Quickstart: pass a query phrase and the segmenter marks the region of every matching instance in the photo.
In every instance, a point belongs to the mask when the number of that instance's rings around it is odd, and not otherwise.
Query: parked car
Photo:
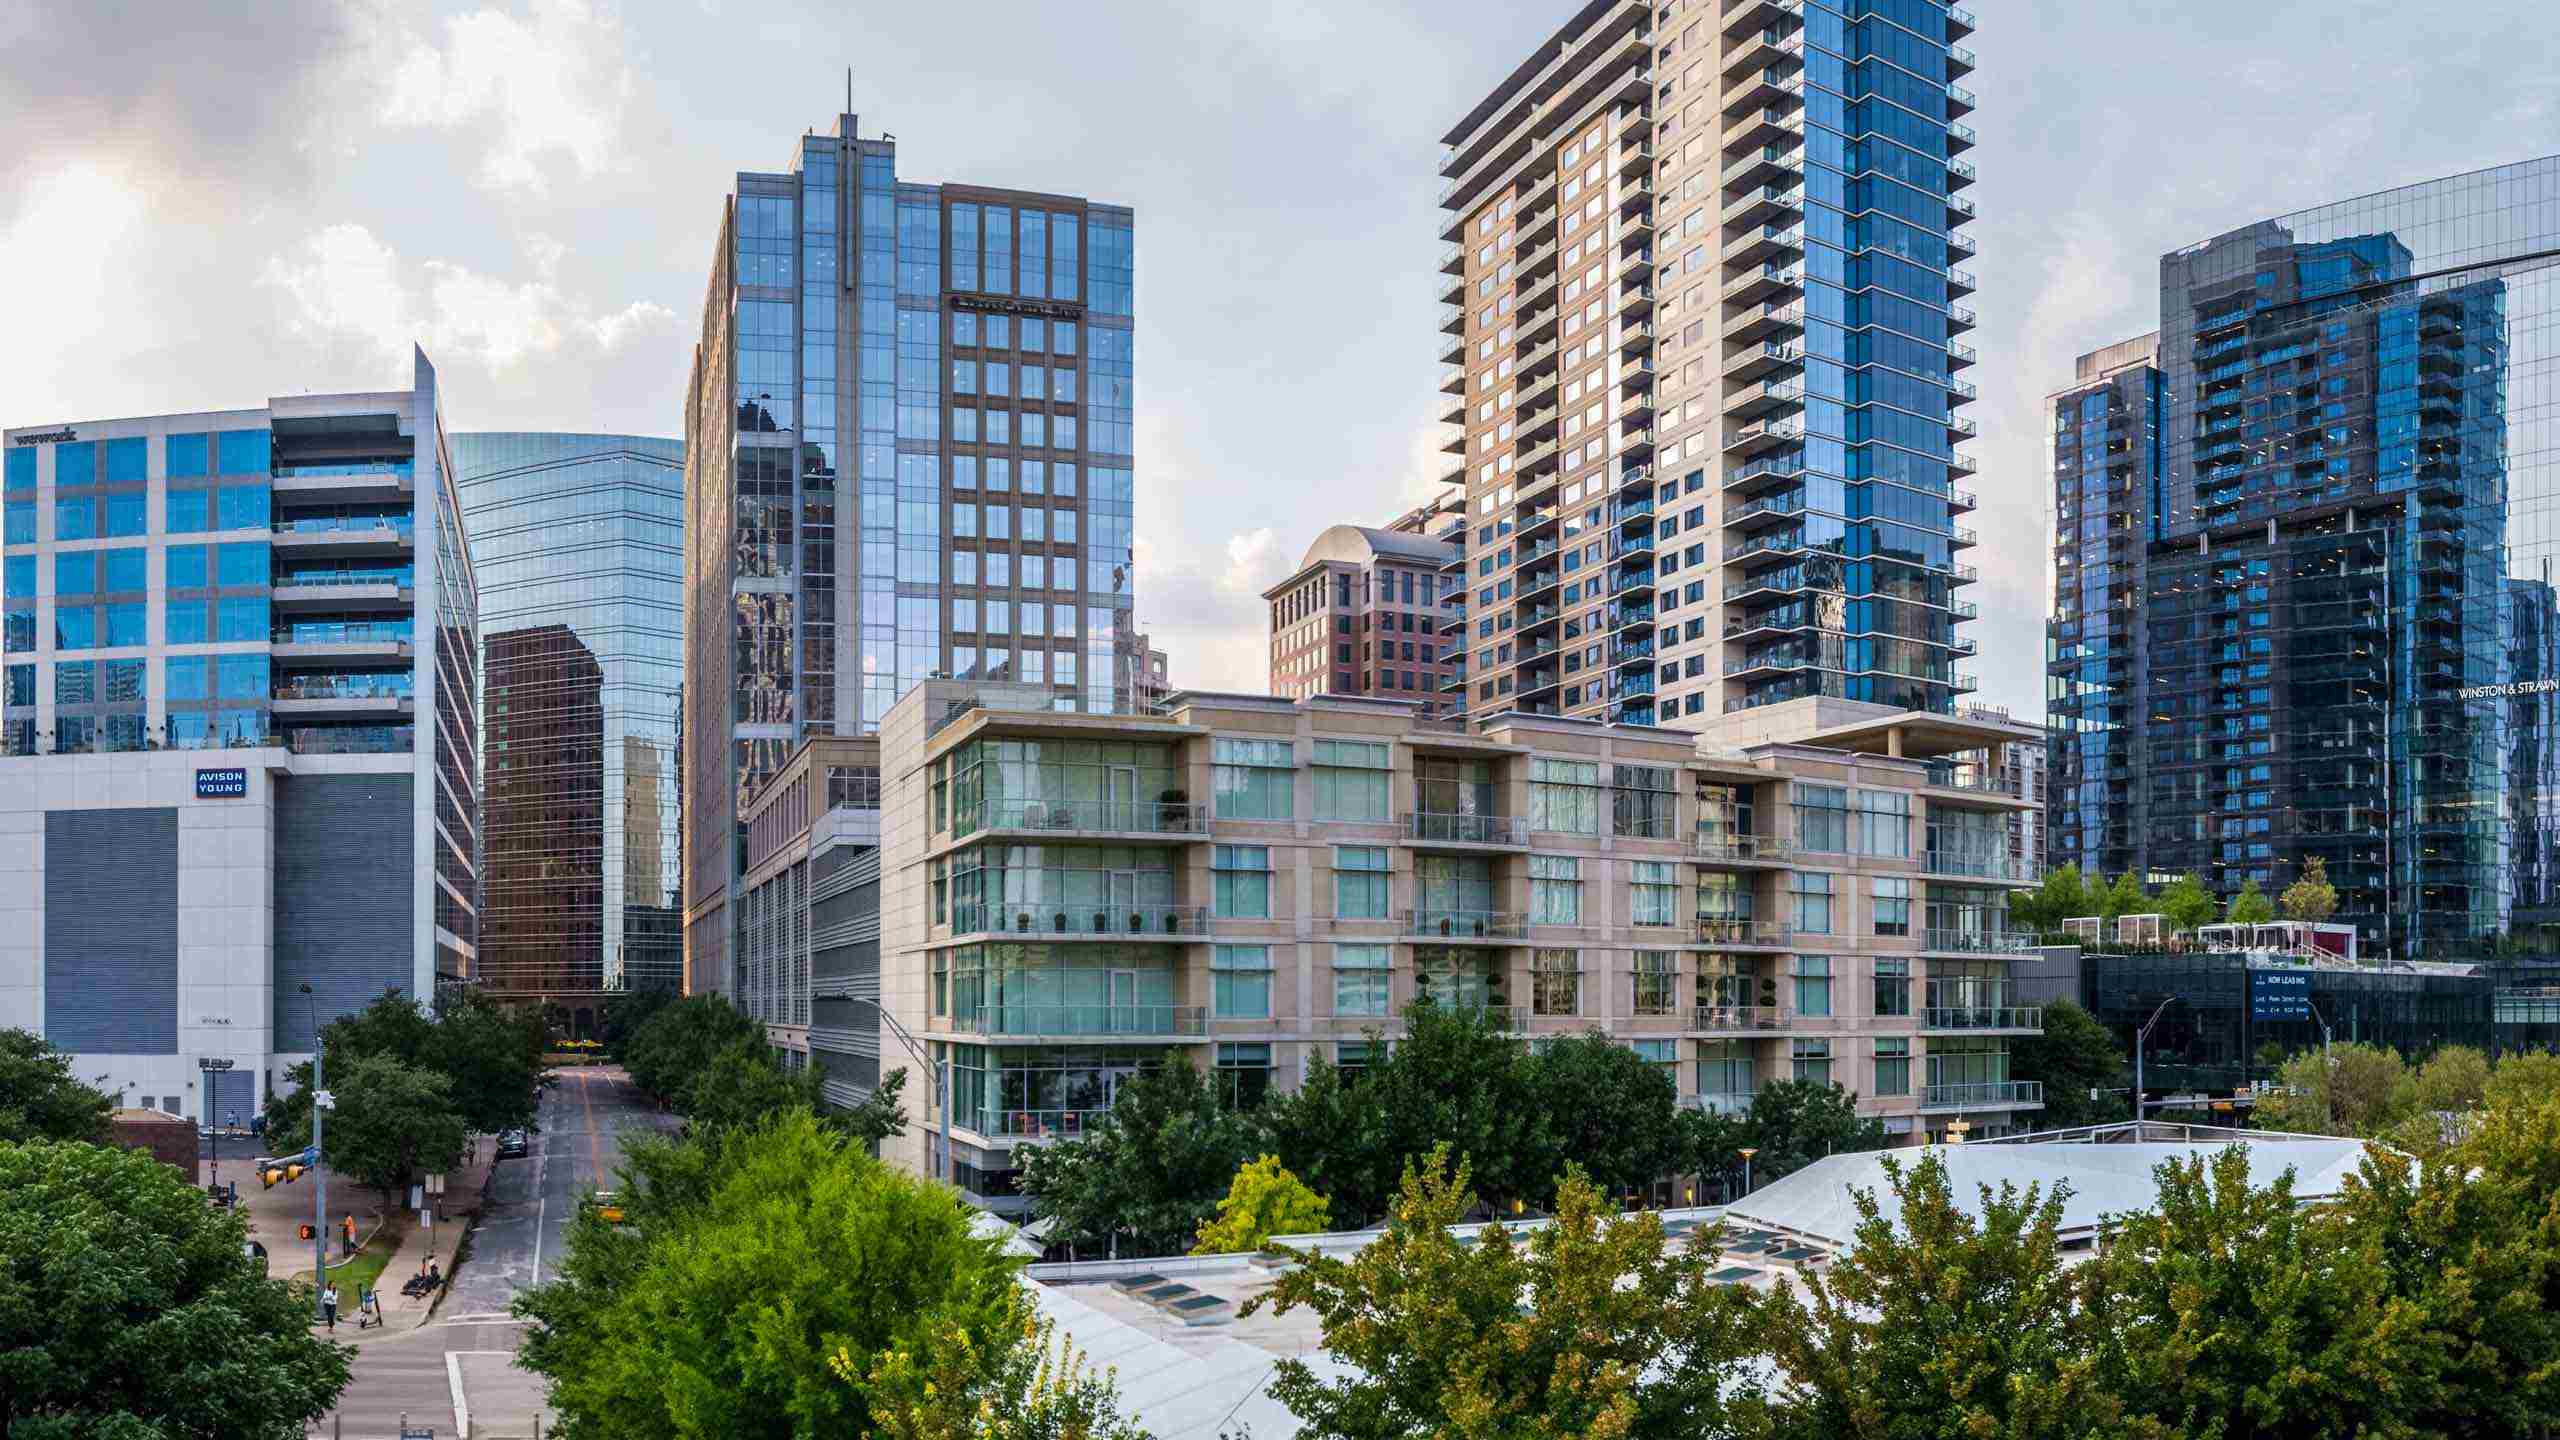
[[[518,1128],[500,1132],[497,1138],[496,1156],[500,1159],[525,1157],[529,1152],[529,1139],[525,1131]]]
[[[585,1202],[592,1212],[608,1224],[619,1225],[625,1222],[625,1213],[617,1191],[599,1190],[592,1193]]]

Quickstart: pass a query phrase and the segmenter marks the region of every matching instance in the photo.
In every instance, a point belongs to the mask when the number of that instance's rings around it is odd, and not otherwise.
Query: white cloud
[[[674,332],[678,319],[668,307],[644,300],[604,312],[563,291],[551,276],[557,254],[537,240],[532,249],[537,278],[517,282],[482,274],[450,262],[431,260],[412,266],[361,224],[337,224],[320,231],[290,253],[270,259],[261,278],[287,300],[289,321],[300,333],[322,340],[351,341],[396,359],[415,341],[441,362],[455,361],[503,372],[536,361],[594,359]]]
[[[635,73],[619,18],[581,0],[531,0],[521,15],[489,7],[445,19],[440,42],[397,31],[381,38],[390,77],[382,92],[381,118],[392,125],[448,129],[477,128],[487,136],[477,178],[492,189],[540,191],[546,162],[563,158],[582,175],[595,175],[620,164],[622,119],[636,89]]]

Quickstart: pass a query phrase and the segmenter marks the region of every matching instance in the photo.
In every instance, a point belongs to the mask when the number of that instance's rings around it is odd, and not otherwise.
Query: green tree
[[[1319,1053],[1312,1057],[1297,1089],[1270,1097],[1252,1116],[1256,1148],[1273,1153],[1310,1188],[1329,1198],[1335,1223],[1362,1227],[1381,1216],[1384,1209],[1371,1209],[1374,1177],[1396,1160],[1388,1151],[1387,1121],[1361,1085],[1362,1071],[1336,1068]],[[1385,1058],[1388,1046],[1382,1031],[1369,1031],[1370,1055]]]
[[[1526,1059],[1527,1090],[1547,1119],[1539,1129],[1552,1139],[1547,1155],[1524,1157],[1524,1199],[1543,1208],[1552,1202],[1552,1183],[1537,1184],[1536,1177],[1561,1175],[1567,1163],[1579,1166],[1605,1193],[1621,1198],[1681,1169],[1682,1146],[1677,1089],[1667,1071],[1596,1030],[1552,1041]]]
[[[1208,1079],[1177,1055],[1120,1084],[1109,1114],[1088,1128],[1085,1138],[1021,1150],[1021,1187],[1038,1214],[1053,1221],[1050,1239],[1092,1250],[1110,1248],[1123,1255],[1152,1256],[1184,1253],[1213,1214],[1237,1169],[1252,1155],[1253,1131],[1246,1118],[1223,1105]]]
[[[2547,1051],[2520,1051],[2504,1055],[2496,1062],[2484,1087],[2482,1103],[2487,1109],[2505,1105],[2529,1105],[2545,1097],[2560,1096],[2560,1054]]]
[[[1751,1179],[1756,1188],[1832,1154],[1881,1150],[1890,1143],[1880,1118],[1858,1116],[1856,1095],[1836,1084],[1788,1079],[1768,1082],[1756,1093],[1745,1118],[1756,1154],[1751,1160]]]
[[[623,1061],[634,1083],[647,1093],[668,1101],[678,1100],[715,1057],[741,1040],[762,1040],[762,1028],[718,994],[687,996],[663,1007],[624,1043]]]
[[[1786,1440],[1831,1440],[1835,1437],[1999,1437],[2003,1440],[2042,1440],[2113,1433],[2114,1404],[2088,1371],[2075,1284],[2062,1262],[2058,1233],[2068,1188],[1982,1189],[1977,1217],[1954,1201],[1942,1157],[1925,1151],[1913,1166],[1883,1162],[1898,1218],[1888,1218],[1875,1192],[1852,1190],[1858,1214],[1854,1247],[1841,1253],[1827,1274],[1809,1269],[1790,1275],[1759,1309],[1762,1343],[1780,1373],[1770,1434]]]
[[[115,1102],[110,1096],[73,1078],[72,1057],[26,1029],[0,1030],[0,1142],[40,1140],[104,1141]]]
[[[1755,1146],[1751,1124],[1745,1116],[1702,1108],[1683,1109],[1678,1116],[1680,1148],[1679,1168],[1710,1187],[1720,1187],[1726,1196],[1738,1193],[1747,1173],[1740,1150]],[[1702,1198],[1693,1193],[1684,1196],[1684,1203],[1697,1203]],[[1758,1171],[1752,1168],[1748,1174],[1756,1183]]]
[[[1577,1173],[1559,1185],[1554,1220],[1522,1234],[1491,1223],[1472,1245],[1460,1243],[1448,1228],[1477,1208],[1463,1163],[1454,1172],[1444,1145],[1403,1175],[1388,1232],[1347,1259],[1307,1252],[1245,1311],[1310,1309],[1322,1323],[1327,1353],[1349,1367],[1323,1377],[1295,1357],[1279,1361],[1269,1387],[1316,1440],[1403,1440],[1407,1436],[1532,1437],[1593,1436],[1677,1440],[1730,1434],[1733,1416],[1756,1403],[1743,1360],[1752,1348],[1750,1300],[1745,1292],[1710,1281],[1719,1246],[1712,1233],[1676,1248],[1653,1214],[1616,1216],[1597,1188]]]
[[[2285,918],[2303,922],[2322,922],[2328,920],[2337,908],[2337,892],[2326,876],[2325,862],[2321,857],[2313,856],[2304,859],[2297,879],[2282,892],[2280,903]]]
[[[874,1154],[881,1142],[904,1134],[908,1121],[902,1098],[907,1075],[903,1066],[888,1072],[861,1102],[849,1110],[826,1114],[826,1118]]]
[[[234,1212],[211,1209],[190,1180],[147,1155],[82,1142],[0,1143],[0,1435],[37,1440],[152,1440],[156,1437],[298,1437],[334,1404],[348,1382],[350,1351],[311,1334],[309,1306],[246,1254],[244,1221]]]
[[[2126,1094],[2130,1084],[2128,1051],[2114,1033],[2071,1000],[2058,1000],[2044,1007],[2041,1032],[2011,1040],[2011,1073],[2015,1078],[2042,1082],[2044,1108],[2036,1123],[2039,1128],[2059,1129],[2108,1123],[2129,1118],[2132,1110]]]
[[[2488,1098],[2492,1067],[2483,1052],[2471,1046],[2452,1045],[2441,1047],[2419,1066],[2414,1076],[2416,1106],[2423,1111],[2465,1114],[2478,1109]]]
[[[2251,878],[2245,882],[2242,889],[2231,901],[2226,912],[2226,922],[2233,924],[2267,924],[2275,919],[2274,909],[2255,879]]]
[[[1015,1302],[1018,1326],[1005,1329],[1007,1340],[990,1353],[980,1351],[964,1328],[950,1326],[926,1358],[902,1349],[875,1360],[866,1375],[844,1349],[829,1359],[841,1380],[867,1386],[882,1440],[1152,1440],[1120,1412],[1116,1383],[1110,1370],[1094,1371],[1085,1355],[1045,1317],[1032,1320],[1027,1302]]]
[[[2373,1138],[2383,1136],[2418,1113],[2419,1095],[2415,1077],[2396,1051],[2383,1045],[2349,1042],[2307,1050],[2287,1060],[2277,1075],[2277,1090],[2256,1106],[2255,1123],[2265,1129]]]
[[[609,995],[600,1009],[597,1037],[607,1056],[618,1062],[626,1060],[626,1047],[642,1028],[661,1011],[683,998],[679,990],[669,986],[650,985]]]
[[[2135,875],[2129,871],[2118,876],[2114,883],[2093,896],[2100,916],[2110,922],[2124,915],[2150,913],[2153,904]]]
[[[427,1063],[450,1080],[453,1101],[470,1130],[483,1134],[532,1125],[538,1113],[540,1091],[549,1081],[542,1059],[547,1045],[539,1011],[528,1007],[507,1008],[475,990],[463,989],[438,1002]]]
[[[1488,1010],[1442,1007],[1418,1000],[1405,1011],[1406,1034],[1387,1055],[1362,1072],[1359,1101],[1377,1116],[1378,1141],[1361,1149],[1376,1167],[1364,1176],[1327,1175],[1325,1192],[1336,1206],[1338,1220],[1353,1223],[1386,1215],[1399,1192],[1405,1164],[1444,1143],[1469,1164],[1479,1193],[1494,1207],[1506,1210],[1514,1200],[1544,1201],[1555,1182],[1552,1113],[1535,1090],[1525,1042],[1504,1032],[1501,1022]],[[1313,1177],[1317,1170],[1284,1151],[1283,1158],[1296,1173]]]
[[[1262,1250],[1272,1236],[1321,1232],[1331,1223],[1329,1203],[1284,1168],[1275,1155],[1263,1155],[1240,1167],[1226,1196],[1218,1202],[1218,1219],[1202,1227],[1192,1253],[1206,1255]]]
[[[2383,1233],[2350,1227],[2298,1204],[2290,1169],[2263,1186],[2251,1184],[2247,1148],[2233,1145],[2210,1157],[2168,1160],[2157,1168],[2158,1201],[2151,1209],[2116,1218],[2111,1240],[2082,1276],[2100,1376],[2115,1403],[2175,1436],[2333,1436],[2405,1434],[2400,1377],[2427,1358],[2425,1339],[2391,1312]]]
[[[995,1355],[1018,1333],[1016,1263],[971,1230],[972,1215],[951,1189],[886,1166],[810,1115],[795,1113],[702,1142],[638,1147],[622,1181],[633,1202],[629,1225],[614,1228],[585,1215],[573,1223],[560,1278],[520,1296],[515,1309],[532,1322],[519,1362],[547,1377],[562,1440],[869,1435],[881,1421],[869,1375],[884,1358],[905,1352],[930,1375],[955,1332],[980,1354]]]
[[[333,1173],[344,1175],[380,1191],[387,1208],[402,1204],[407,1186],[427,1173],[448,1170],[462,1158],[468,1146],[468,1125],[452,1100],[450,1079],[442,1074],[386,1056],[362,1054],[328,1077],[335,1102],[324,1128],[322,1157]],[[285,1144],[308,1143],[307,1136]]]
[[[816,1070],[786,1071],[775,1059],[770,1045],[760,1037],[738,1039],[711,1057],[683,1086],[678,1105],[692,1131],[708,1131],[759,1124],[787,1111],[818,1112],[820,1076]]]
[[[2213,923],[2219,908],[2212,894],[2193,872],[2181,876],[2161,892],[2156,904],[2173,931],[2191,933],[2203,926]]]
[[[2082,872],[2076,864],[2067,864],[2047,874],[2039,888],[2013,897],[2010,911],[2013,924],[2040,934],[2060,933],[2064,921],[2098,913]]]

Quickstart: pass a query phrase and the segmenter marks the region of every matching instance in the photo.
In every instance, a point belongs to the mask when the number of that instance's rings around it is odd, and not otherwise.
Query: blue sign
[[[2249,972],[2251,1020],[2309,1020],[2314,1019],[2311,998],[2313,975],[2306,971],[2284,971],[2253,969]]]
[[[200,798],[230,798],[245,797],[247,790],[247,771],[241,767],[220,769],[199,769],[195,771],[195,795]]]

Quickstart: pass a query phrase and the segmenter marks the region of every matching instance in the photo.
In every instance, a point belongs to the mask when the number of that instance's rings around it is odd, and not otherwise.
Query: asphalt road
[[[338,1413],[321,1421],[314,1434],[353,1440],[396,1440],[403,1416],[412,1427],[431,1427],[439,1438],[459,1435],[453,1401],[451,1356],[512,1354],[522,1331],[508,1309],[518,1291],[555,1275],[566,1224],[583,1190],[610,1185],[624,1135],[672,1129],[674,1120],[645,1102],[619,1069],[589,1067],[564,1070],[545,1095],[528,1157],[499,1162],[492,1196],[471,1239],[471,1248],[433,1322],[416,1330],[362,1342]],[[526,1384],[495,1386],[475,1382],[470,1391],[474,1437],[530,1434],[530,1426],[506,1423],[528,1409],[527,1395],[538,1394],[538,1381],[526,1376]],[[471,1369],[486,1371],[486,1361],[475,1359]]]

